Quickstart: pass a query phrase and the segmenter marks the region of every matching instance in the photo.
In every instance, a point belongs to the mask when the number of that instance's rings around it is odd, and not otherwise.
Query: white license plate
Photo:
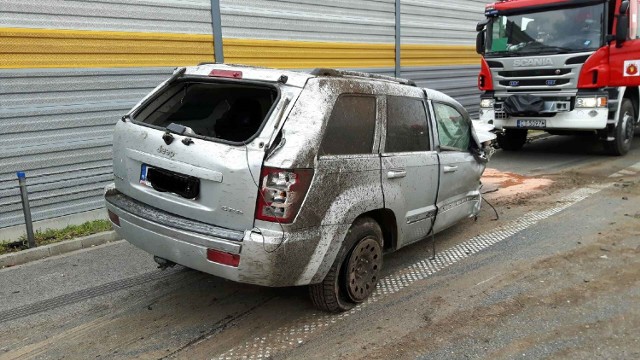
[[[517,120],[517,127],[520,128],[545,128],[546,126],[546,120],[530,119],[527,119],[523,120]]]

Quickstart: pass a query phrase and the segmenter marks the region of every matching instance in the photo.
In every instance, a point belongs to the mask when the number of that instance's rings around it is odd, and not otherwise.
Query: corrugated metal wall
[[[206,0],[193,1],[161,0],[46,0],[1,0],[0,5],[0,26],[12,28],[95,30],[137,32],[152,32],[206,34],[212,34],[211,22],[210,1]]]
[[[474,119],[479,111],[479,92],[477,89],[477,75],[479,70],[479,66],[442,66],[440,67],[410,67],[402,69],[402,76],[415,80],[418,86],[439,90],[454,98],[462,104],[470,113]]]
[[[221,0],[223,32],[225,38],[315,41],[354,43],[382,43],[393,44],[395,40],[395,0],[326,0],[322,1],[312,0],[282,1],[264,0]]]
[[[112,179],[111,147],[113,124],[143,96],[170,74],[173,66],[213,59],[210,1],[80,1],[0,0],[0,100],[0,229],[24,223],[15,171],[26,171],[33,217],[36,221],[103,208],[102,190]]]
[[[95,209],[103,207],[101,196],[103,187],[112,180],[111,145],[113,127],[116,121],[144,95],[170,74],[167,68],[152,69],[65,69],[0,71],[0,196],[0,228],[23,223],[23,217],[15,171],[23,171],[27,173],[33,220],[41,220]]]
[[[102,208],[102,187],[111,180],[111,127],[135,102],[170,74],[173,67],[214,60],[210,0],[20,0],[0,0],[0,159],[0,229],[23,223],[15,171],[27,170],[34,221]],[[395,0],[327,0],[320,2],[313,0],[221,0],[225,62],[299,69],[319,67],[351,68],[392,75],[395,64]],[[477,103],[475,84],[477,58],[472,49],[475,23],[482,17],[483,3],[476,0],[456,0],[443,3],[434,1],[402,0],[402,75],[416,80],[420,85],[439,89],[451,94],[473,110]]]
[[[315,0],[287,1],[257,0],[221,0],[221,6],[224,42],[225,61],[229,63],[246,63],[264,66],[304,69],[318,67],[380,68],[394,67],[395,11],[395,0],[328,0],[320,2]]]
[[[479,0],[449,0],[445,1],[429,0],[401,0],[401,30],[403,44],[436,44],[459,45],[474,45],[476,36],[475,27],[477,22],[484,18],[484,6],[491,1]]]
[[[483,18],[484,5],[488,2],[481,0],[454,0],[444,1],[418,0],[401,0],[401,10],[402,76],[415,80],[419,86],[427,87],[443,91],[462,103],[473,116],[477,114],[479,101],[479,94],[476,81],[480,65],[469,65],[468,58],[475,56],[475,27],[477,22]],[[458,47],[437,49],[436,44],[458,45]]]

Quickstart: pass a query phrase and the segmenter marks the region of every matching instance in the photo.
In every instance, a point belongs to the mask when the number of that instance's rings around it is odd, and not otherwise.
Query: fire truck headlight
[[[579,97],[577,98],[576,99],[576,107],[579,108],[596,108],[607,107],[607,97]]]
[[[495,103],[495,100],[491,98],[484,98],[486,99],[481,99],[480,103],[480,107],[483,108],[493,108]]]

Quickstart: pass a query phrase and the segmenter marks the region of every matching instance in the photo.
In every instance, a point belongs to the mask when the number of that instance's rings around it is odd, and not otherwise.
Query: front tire
[[[614,130],[614,140],[605,142],[605,149],[608,154],[616,156],[621,156],[626,154],[630,150],[632,141],[634,136],[635,116],[635,112],[631,100],[627,99],[623,99],[620,109],[618,121]]]
[[[526,142],[528,130],[524,129],[506,129],[503,134],[498,134],[497,139],[498,144],[500,148],[506,151],[517,151],[521,149]]]
[[[346,311],[352,308],[357,304],[366,300],[373,292],[379,279],[382,262],[383,237],[380,227],[376,221],[370,218],[364,217],[356,220],[350,228],[344,240],[343,245],[325,278],[320,284],[313,284],[309,286],[310,297],[315,307],[324,311],[336,313]]]

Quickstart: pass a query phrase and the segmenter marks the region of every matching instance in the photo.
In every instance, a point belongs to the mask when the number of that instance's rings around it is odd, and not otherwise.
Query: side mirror
[[[486,25],[490,22],[490,19],[488,18],[486,18],[481,21],[477,23],[476,27],[476,31],[478,32],[484,29]]]
[[[627,15],[622,14],[618,16],[617,21],[615,40],[616,40],[616,47],[621,47],[623,43],[627,40],[628,35],[629,23],[629,19]],[[621,4],[621,9],[623,7]]]
[[[622,0],[619,10],[619,14],[622,15],[626,15],[626,14],[629,9],[629,7],[630,5],[628,0],[624,0],[623,2]]]
[[[621,47],[623,43],[627,40],[628,35],[629,23],[629,19],[627,13],[629,9],[629,0],[625,0],[620,3],[619,11],[617,17],[617,22],[615,38],[616,42],[616,47]]]
[[[486,33],[483,29],[483,31],[478,32],[476,39],[476,52],[481,55],[484,54],[485,50],[485,33]]]

